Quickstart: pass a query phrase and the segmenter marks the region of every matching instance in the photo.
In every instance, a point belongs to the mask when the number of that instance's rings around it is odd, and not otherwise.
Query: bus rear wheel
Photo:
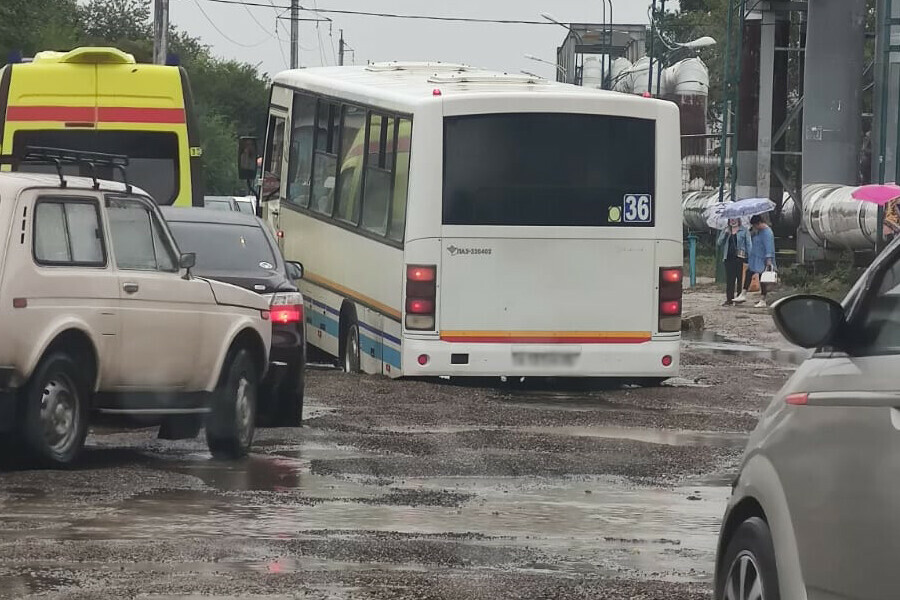
[[[345,337],[344,350],[342,360],[343,370],[348,373],[360,373],[360,355],[359,328],[357,322],[351,322],[346,329]]]

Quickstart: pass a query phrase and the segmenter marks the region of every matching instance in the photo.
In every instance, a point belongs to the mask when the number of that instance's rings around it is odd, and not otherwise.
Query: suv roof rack
[[[126,168],[129,164],[129,158],[123,155],[56,148],[27,146],[21,155],[0,155],[0,165],[7,164],[17,167],[22,163],[51,165],[55,166],[60,180],[60,188],[67,188],[67,182],[62,170],[63,164],[74,164],[89,168],[94,189],[99,189],[100,185],[96,173],[97,167],[105,167],[120,170],[127,193],[132,193],[132,187],[128,181]]]

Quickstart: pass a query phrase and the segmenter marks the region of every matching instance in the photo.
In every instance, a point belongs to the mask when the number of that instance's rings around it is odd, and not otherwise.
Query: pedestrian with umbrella
[[[754,307],[764,309],[767,305],[767,295],[773,284],[765,281],[762,273],[769,271],[776,271],[774,234],[765,219],[762,215],[755,215],[749,220],[753,231],[752,246],[749,256],[747,270],[741,294],[735,298],[735,302],[746,302],[746,295],[750,288],[754,276],[759,276],[761,299]]]
[[[725,264],[726,278],[726,300],[723,306],[731,306],[736,302],[735,291],[742,289],[744,264],[749,260],[753,244],[748,230],[743,223],[744,219],[769,212],[775,207],[774,202],[766,198],[751,198],[729,203],[724,203],[711,207],[707,213],[707,223],[713,227],[720,228],[724,223],[724,228],[718,236],[717,245]],[[742,293],[743,299],[738,297],[737,302],[747,299]]]
[[[900,233],[900,208],[898,208],[898,200],[900,200],[900,186],[893,183],[887,184],[874,184],[861,186],[852,193],[853,198],[859,200],[876,204],[884,209],[884,217],[882,225],[882,231],[885,242],[889,242]]]
[[[723,259],[726,277],[726,300],[722,306],[733,306],[735,297],[735,291],[741,287],[743,267],[751,252],[752,244],[749,232],[739,218],[728,219],[726,228],[720,232],[717,241],[719,252]]]

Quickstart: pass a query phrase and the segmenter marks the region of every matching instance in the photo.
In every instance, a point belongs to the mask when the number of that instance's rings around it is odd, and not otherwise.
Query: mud
[[[471,599],[518,598],[683,599],[708,598],[719,523],[745,440],[772,393],[783,383],[796,362],[789,348],[764,346],[770,332],[738,342],[754,350],[737,350],[733,338],[686,341],[681,378],[656,388],[576,382],[527,382],[519,386],[495,382],[393,381],[318,368],[309,371],[306,422],[303,428],[259,430],[253,455],[238,462],[211,461],[201,438],[176,443],[157,441],[153,430],[92,432],[83,462],[69,471],[32,471],[8,455],[0,469],[0,598],[226,598]],[[773,327],[760,318],[756,328]]]

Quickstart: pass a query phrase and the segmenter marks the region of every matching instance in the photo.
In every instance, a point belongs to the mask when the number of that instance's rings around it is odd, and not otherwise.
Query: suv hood
[[[216,300],[217,304],[242,307],[259,310],[269,310],[268,300],[258,294],[231,284],[204,278],[209,284]]]

